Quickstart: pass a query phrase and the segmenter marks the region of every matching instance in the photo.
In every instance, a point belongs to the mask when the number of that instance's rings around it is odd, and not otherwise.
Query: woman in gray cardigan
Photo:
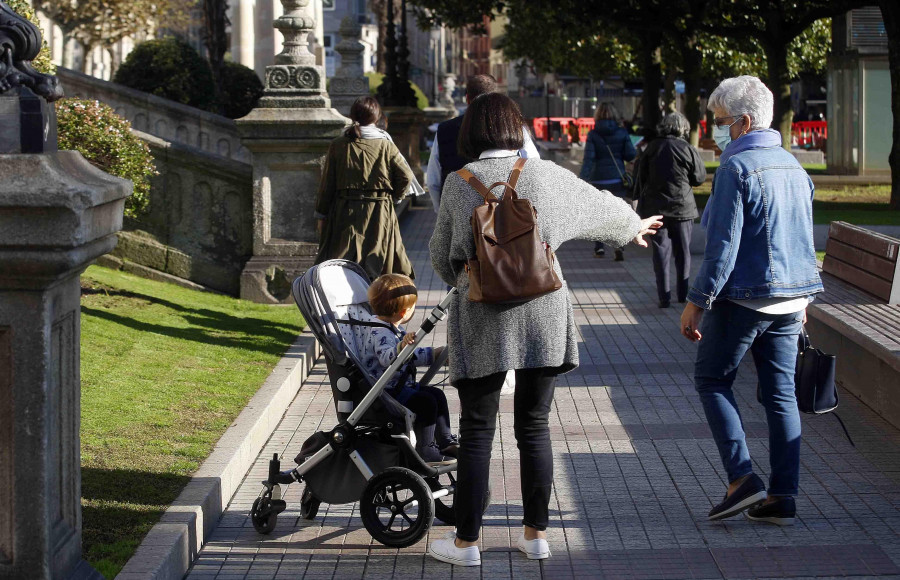
[[[435,230],[429,246],[434,270],[445,282],[458,287],[459,295],[450,309],[448,331],[451,382],[457,388],[461,405],[458,477],[454,503],[457,527],[455,534],[432,544],[428,552],[437,559],[459,565],[480,565],[480,553],[477,545],[487,487],[490,459],[501,389],[507,371],[515,368],[514,429],[520,453],[525,528],[517,546],[532,560],[550,556],[546,535],[553,466],[548,421],[556,375],[578,367],[577,332],[567,286],[557,291],[520,304],[488,304],[469,302],[465,264],[476,255],[470,219],[474,208],[485,200],[457,174],[451,174],[445,182]],[[619,248],[631,241],[646,247],[643,237],[660,226],[659,215],[642,221],[627,203],[605,191],[600,191],[550,161],[528,160],[515,187],[520,197],[529,199],[536,210],[540,237],[556,251],[567,239],[599,240]],[[465,166],[484,184],[507,181],[523,142],[523,121],[517,105],[505,95],[485,94],[472,102],[465,115],[459,138],[460,154],[476,161]],[[557,262],[555,268],[562,281],[562,273]]]

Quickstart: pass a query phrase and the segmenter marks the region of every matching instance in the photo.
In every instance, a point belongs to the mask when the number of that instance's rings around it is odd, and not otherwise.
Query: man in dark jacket
[[[641,217],[663,214],[663,225],[651,239],[660,308],[669,308],[671,299],[669,269],[669,263],[674,251],[676,274],[676,289],[678,302],[685,302],[689,286],[691,260],[690,249],[693,221],[698,215],[692,187],[701,185],[706,179],[705,165],[698,152],[686,140],[690,128],[687,120],[681,113],[675,112],[665,116],[657,127],[659,137],[650,142],[638,161],[635,173],[635,188],[639,195],[638,211]]]
[[[457,142],[463,118],[462,114],[438,125],[426,172],[426,184],[434,206],[434,212],[438,211],[443,184],[449,174],[462,168],[471,161],[460,156],[457,150]],[[495,78],[489,75],[476,75],[468,79],[466,86],[466,100],[467,104],[482,94],[497,92],[497,82]],[[524,136],[525,143],[519,155],[524,158],[539,158],[538,152],[530,136],[530,131],[525,127]]]

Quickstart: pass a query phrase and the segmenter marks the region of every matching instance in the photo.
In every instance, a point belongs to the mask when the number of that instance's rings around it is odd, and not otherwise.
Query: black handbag
[[[839,404],[839,397],[835,382],[836,356],[827,354],[812,346],[806,329],[804,326],[799,338],[798,351],[795,373],[795,392],[799,410],[804,413],[815,414],[824,414],[835,410]]]
[[[833,412],[839,406],[839,396],[835,380],[836,356],[828,354],[812,346],[809,336],[804,325],[798,340],[798,351],[795,370],[795,394],[799,410],[804,413],[819,415]],[[833,414],[840,424],[851,445],[855,446],[844,423],[837,414]],[[761,390],[757,385],[757,400],[762,403]]]

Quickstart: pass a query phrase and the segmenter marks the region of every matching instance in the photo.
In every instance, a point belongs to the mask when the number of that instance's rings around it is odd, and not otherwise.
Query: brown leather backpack
[[[458,174],[484,198],[485,203],[474,209],[471,219],[477,258],[468,261],[466,268],[469,279],[468,299],[473,302],[492,303],[515,303],[524,302],[560,289],[563,285],[554,270],[555,256],[550,246],[540,239],[536,218],[538,214],[529,200],[518,198],[515,186],[526,160],[517,159],[508,181],[495,183],[488,188],[466,169],[458,170]],[[499,185],[506,186],[502,198],[498,198],[490,192]]]

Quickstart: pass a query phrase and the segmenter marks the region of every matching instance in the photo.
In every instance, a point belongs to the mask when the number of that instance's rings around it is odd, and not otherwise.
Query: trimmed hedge
[[[192,46],[178,39],[170,38],[151,40],[142,43],[135,47],[116,72],[114,81],[125,86],[208,111],[216,111],[215,88],[212,73],[208,64]]]
[[[375,72],[369,72],[364,74],[369,78],[370,89],[370,93],[372,96],[376,96],[378,87],[382,84],[385,76],[384,74]],[[428,98],[426,96],[419,86],[410,81],[410,83],[413,89],[417,99],[417,107],[420,109],[425,109],[429,104]]]
[[[222,81],[224,92],[223,98],[224,102],[224,115],[230,118],[235,119],[245,116],[255,107],[264,90],[264,86],[254,71],[246,66],[226,60],[222,69]]]
[[[131,180],[134,184],[133,194],[126,199],[124,215],[135,219],[149,204],[150,177],[157,174],[148,146],[132,133],[130,123],[104,104],[97,101],[70,98],[57,101],[56,106],[60,150],[78,150],[91,164],[112,175]]]

